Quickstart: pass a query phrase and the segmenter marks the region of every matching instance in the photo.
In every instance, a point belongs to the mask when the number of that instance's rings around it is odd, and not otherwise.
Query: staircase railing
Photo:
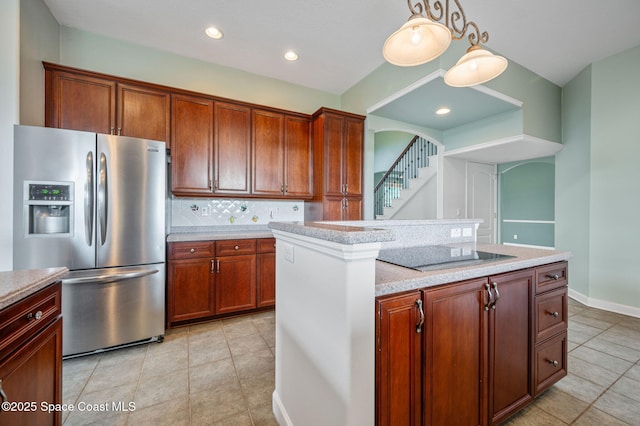
[[[407,146],[375,187],[374,191],[375,209],[375,216],[384,214],[384,207],[391,207],[393,198],[398,198],[400,190],[408,187],[409,179],[415,179],[418,175],[418,168],[429,167],[429,157],[437,154],[437,146],[429,141],[421,137],[416,135]]]

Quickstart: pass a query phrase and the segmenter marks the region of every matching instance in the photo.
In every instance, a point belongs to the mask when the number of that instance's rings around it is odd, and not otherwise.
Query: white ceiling
[[[381,50],[385,39],[408,19],[410,13],[405,0],[281,0],[259,1],[213,0],[44,0],[58,22],[62,25],[87,31],[336,94],[342,94],[384,62]],[[560,86],[564,85],[591,63],[640,44],[640,0],[615,0],[607,2],[592,0],[461,0],[467,18],[489,33],[489,48]],[[517,101],[470,88],[449,88],[439,76],[369,108],[368,113],[442,131],[498,114],[520,108]],[[493,159],[498,151],[507,152],[507,145],[501,144],[487,151],[458,153],[468,159],[490,155]],[[224,38],[214,41],[204,34],[205,28],[213,24],[223,31]],[[295,62],[286,61],[282,55],[289,49],[295,49],[301,58]],[[536,155],[550,150],[549,145],[529,144]],[[435,110],[441,106],[451,107],[451,114],[437,117]],[[423,0],[410,0],[415,4]]]
[[[275,0],[265,1],[201,0],[44,0],[59,23],[63,25],[271,77],[340,95],[384,62],[381,49],[386,37],[406,21],[410,14],[405,0]],[[595,0],[461,0],[466,16],[490,34],[488,47],[562,87],[590,63],[640,44],[640,0],[615,0],[606,2]],[[208,25],[216,25],[225,33],[224,39],[216,41],[205,36],[204,30]],[[298,52],[301,58],[295,63],[286,62],[281,55],[291,47]]]

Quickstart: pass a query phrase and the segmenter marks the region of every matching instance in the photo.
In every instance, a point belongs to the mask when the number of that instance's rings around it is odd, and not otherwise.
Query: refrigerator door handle
[[[95,283],[101,284],[121,281],[138,278],[154,274],[160,271],[156,269],[151,270],[147,270],[139,272],[133,272],[118,274],[106,274],[86,277],[68,278],[64,278],[61,280],[62,284],[72,284]]]
[[[94,220],[93,222],[95,203],[95,195],[94,190],[95,186],[94,179],[94,167],[93,152],[89,151],[86,158],[86,164],[87,178],[85,186],[84,209],[85,231],[85,238],[88,246],[92,246],[93,237]]]
[[[100,227],[101,245],[104,245],[106,240],[107,227],[108,201],[108,177],[107,162],[105,154],[101,152],[100,157],[100,163],[98,193],[99,215]]]

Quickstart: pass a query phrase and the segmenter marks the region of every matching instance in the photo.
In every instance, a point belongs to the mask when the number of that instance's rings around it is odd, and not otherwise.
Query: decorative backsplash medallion
[[[191,226],[247,225],[265,225],[272,221],[304,221],[304,202],[300,201],[254,200],[220,199],[171,198],[170,202],[171,208],[170,227]]]

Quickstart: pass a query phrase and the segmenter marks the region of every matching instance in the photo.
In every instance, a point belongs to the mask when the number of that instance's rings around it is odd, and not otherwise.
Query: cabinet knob
[[[195,253],[196,250],[193,248],[191,248],[190,251],[190,253]]]
[[[558,318],[559,317],[559,313],[556,311],[554,312],[549,312],[547,313],[555,318]]]
[[[239,246],[237,245],[235,245],[234,248],[234,250],[239,250]]]
[[[546,274],[547,278],[555,280],[557,280],[561,277],[557,274]]]
[[[42,311],[37,311],[35,314],[30,312],[30,313],[27,314],[27,319],[30,320],[37,320],[41,319],[43,314]]]
[[[559,364],[558,361],[554,360],[548,360],[548,363],[553,365],[554,367],[558,367]]]

